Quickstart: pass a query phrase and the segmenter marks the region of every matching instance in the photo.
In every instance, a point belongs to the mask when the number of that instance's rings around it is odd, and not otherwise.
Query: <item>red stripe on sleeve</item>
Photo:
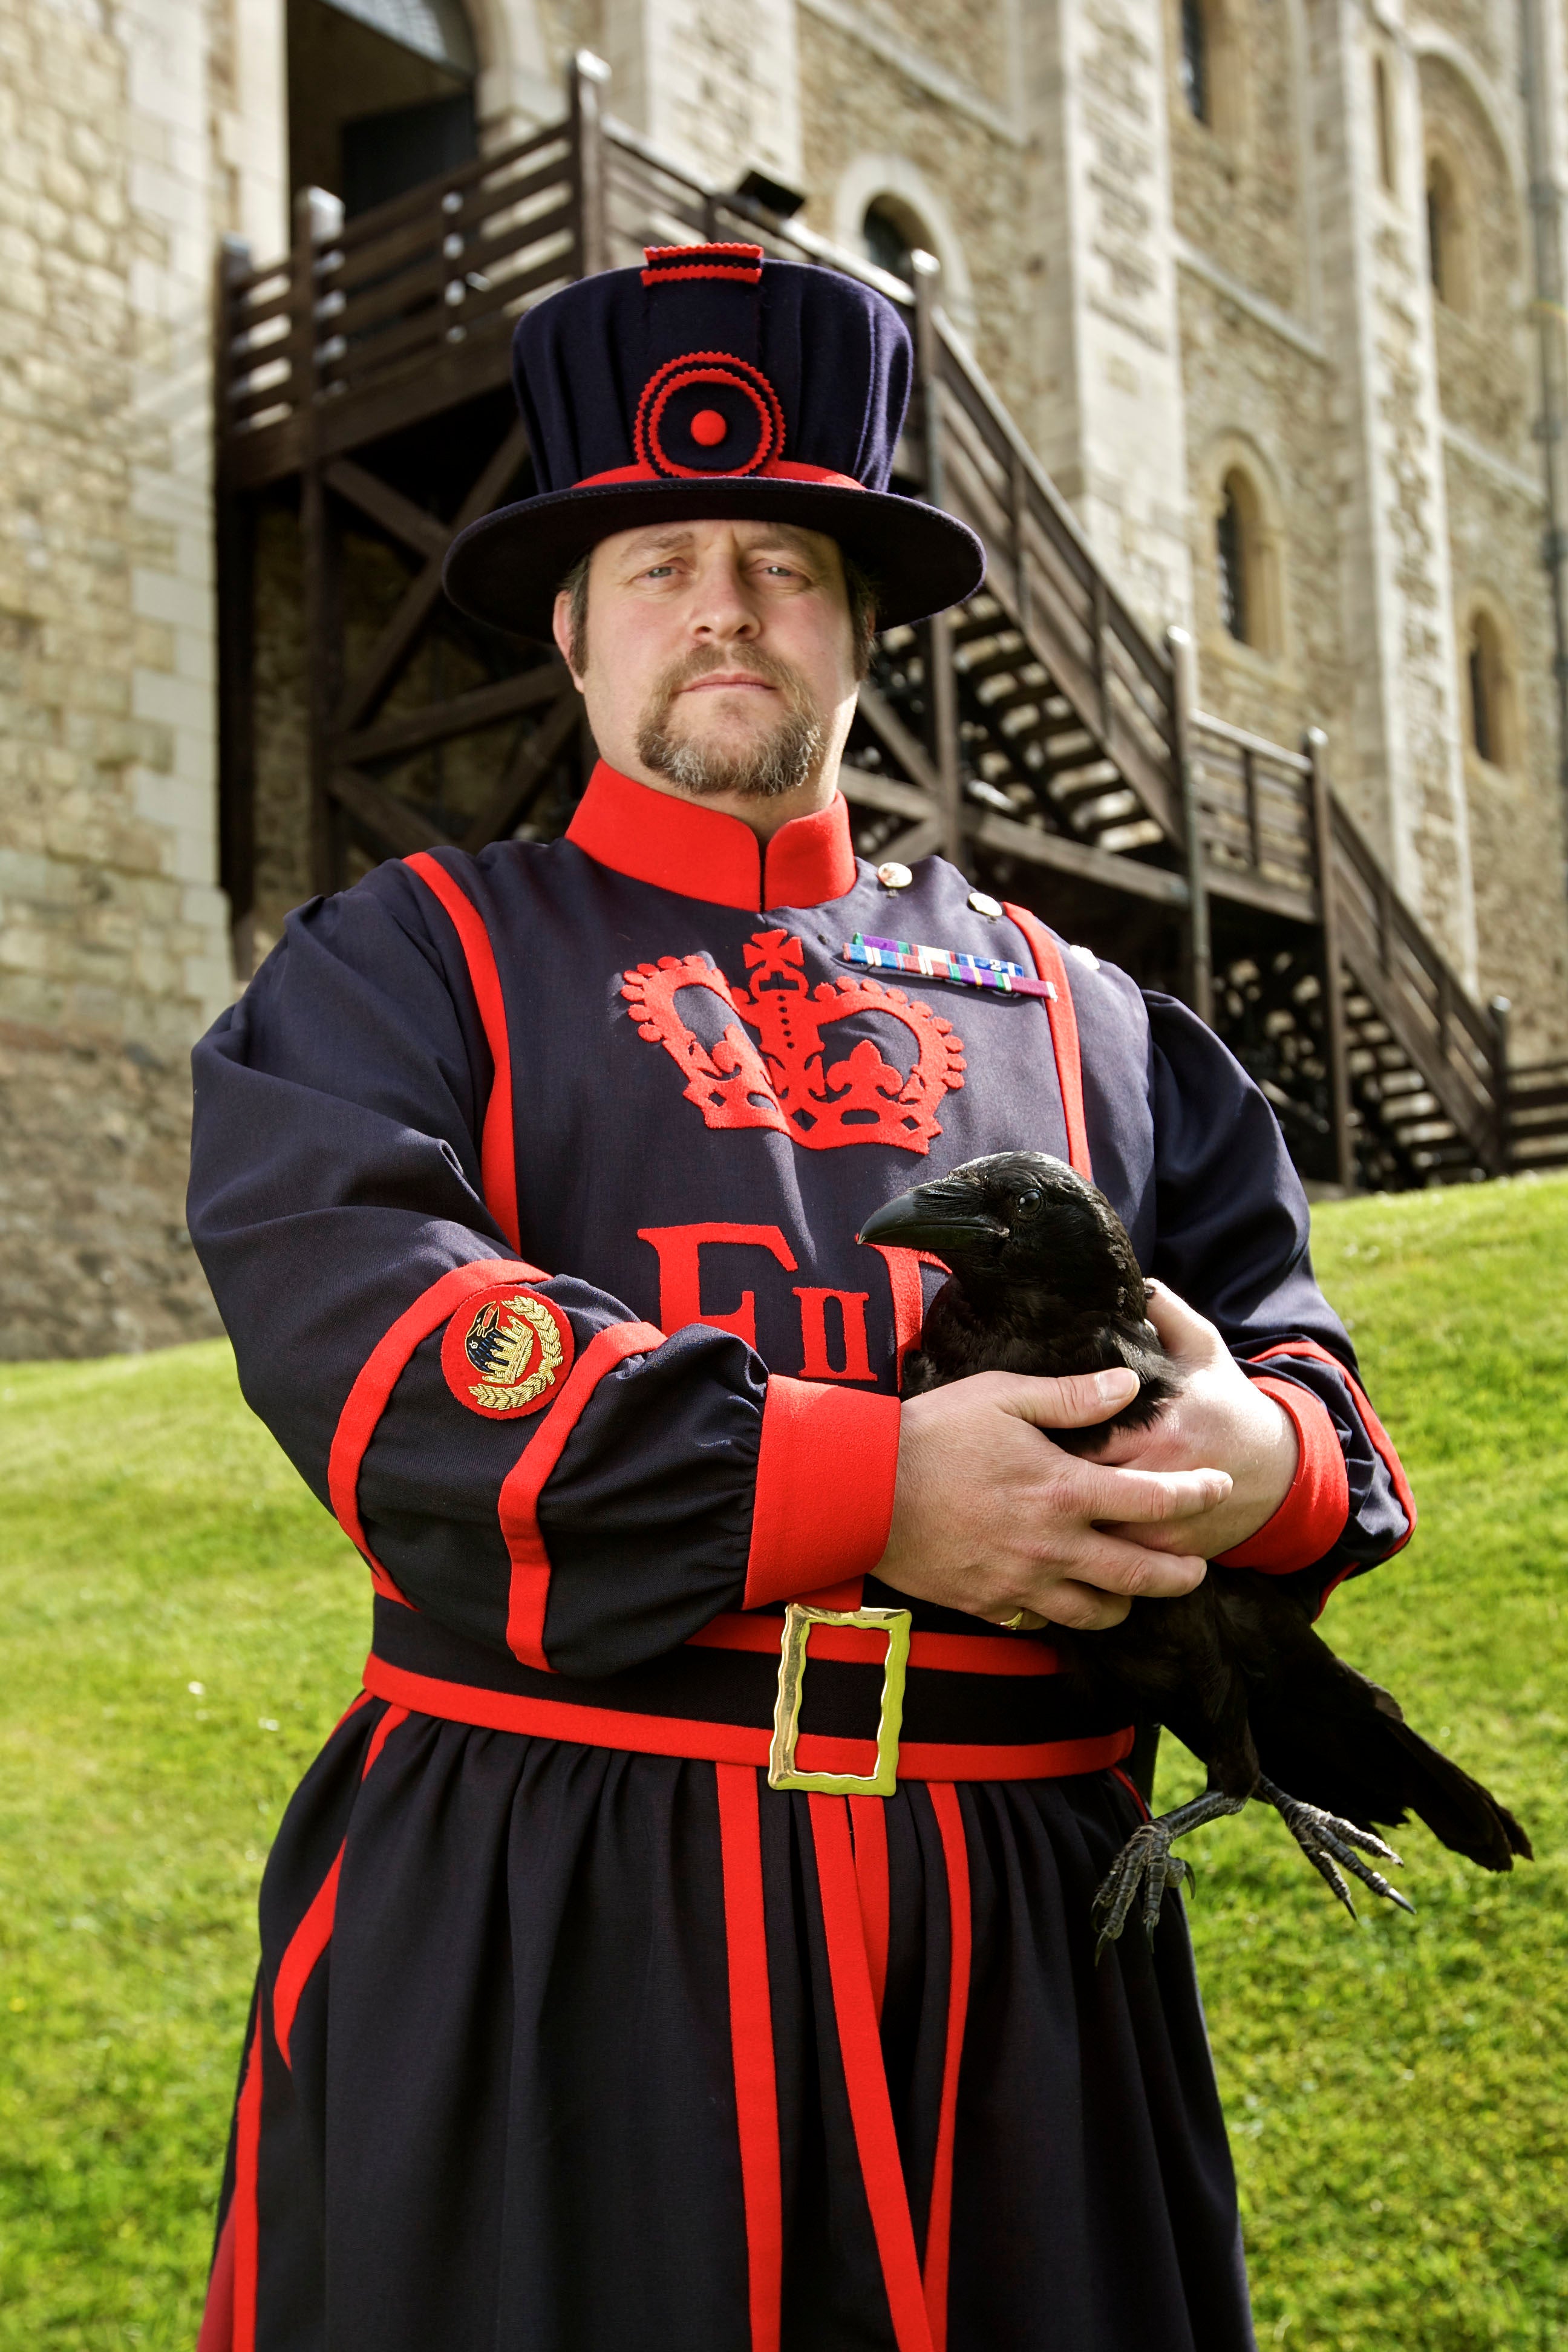
[[[482,1129],[480,1160],[481,1181],[486,1205],[514,1249],[520,1246],[511,1063],[506,1011],[495,954],[484,920],[453,875],[430,852],[418,852],[404,862],[433,891],[457,930],[492,1062],[493,1077]]]
[[[647,1323],[633,1322],[603,1328],[580,1354],[566,1381],[500,1489],[498,1516],[511,1563],[507,1637],[511,1653],[525,1664],[551,1672],[543,1646],[551,1565],[536,1514],[541,1493],[599,1381],[629,1355],[652,1351],[664,1344],[665,1335]]]
[[[1326,1405],[1315,1394],[1290,1381],[1263,1376],[1253,1384],[1272,1397],[1289,1416],[1298,1438],[1299,1460],[1292,1484],[1272,1517],[1242,1544],[1215,1559],[1218,1566],[1248,1568],[1267,1573],[1289,1573],[1322,1559],[1343,1533],[1350,1509],[1348,1476],[1342,1451]]]
[[[340,1415],[329,1457],[329,1497],[335,1517],[368,1563],[375,1589],[388,1598],[409,1605],[386,1570],[369,1549],[358,1510],[358,1483],[363,1457],[397,1381],[418,1346],[470,1296],[500,1281],[547,1279],[542,1270],[513,1260],[484,1259],[451,1269],[418,1297],[389,1328],[361,1369]]]
[[[235,2185],[231,2210],[233,2217],[233,2300],[232,2352],[256,2352],[258,2279],[258,2170],[263,2083],[263,2014],[259,2005],[237,2111]]]
[[[1349,1387],[1359,1416],[1376,1452],[1388,1470],[1395,1496],[1407,1520],[1406,1532],[1386,1558],[1403,1549],[1414,1533],[1417,1519],[1416,1506],[1398,1454],[1360,1384],[1340,1360],[1315,1340],[1297,1339],[1280,1342],[1250,1361],[1265,1363],[1293,1356],[1319,1361],[1339,1374]]]
[[[951,1783],[932,1783],[929,1791],[942,1842],[949,1896],[951,1948],[948,2023],[922,2279],[934,2352],[946,2352],[953,2172],[958,2087],[967,2014],[972,1961],[971,1888],[965,1834],[958,1793]]]
[[[899,1444],[900,1406],[896,1397],[773,1376],[769,1380],[757,1468],[752,1527],[742,1607],[816,1594],[820,1588],[869,1572],[886,1548],[893,1505]]]
[[[766,1940],[756,1770],[752,1767],[721,1763],[716,1767],[725,1913],[732,2055],[748,2258],[751,2352],[778,2352],[781,2330],[783,2250],[781,2164],[774,2052]]]
[[[1006,903],[1004,911],[1026,937],[1039,979],[1053,982],[1057,994],[1046,1002],[1067,1129],[1069,1163],[1078,1173],[1093,1181],[1084,1111],[1080,1047],[1073,1000],[1063,958],[1049,932],[1037,918],[1023,908]]]

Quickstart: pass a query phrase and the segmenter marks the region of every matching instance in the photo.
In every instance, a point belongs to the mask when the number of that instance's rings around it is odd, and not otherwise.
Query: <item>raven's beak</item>
[[[981,1237],[1005,1238],[1009,1229],[1004,1223],[985,1212],[971,1187],[948,1186],[941,1181],[908,1191],[875,1212],[856,1237],[860,1244],[882,1243],[927,1252],[944,1260],[962,1235],[973,1244]]]

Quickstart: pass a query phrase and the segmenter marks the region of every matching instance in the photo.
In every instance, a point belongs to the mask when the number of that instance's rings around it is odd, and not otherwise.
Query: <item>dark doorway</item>
[[[290,174],[293,189],[318,185],[340,196],[352,216],[461,164],[479,152],[474,89],[479,56],[459,0],[288,0]]]

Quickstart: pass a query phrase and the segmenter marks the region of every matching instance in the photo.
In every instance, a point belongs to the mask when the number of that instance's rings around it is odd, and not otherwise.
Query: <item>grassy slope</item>
[[[1483,1878],[1415,1830],[1400,1837],[1418,1919],[1379,1916],[1352,1931],[1274,1822],[1252,1817],[1204,1832],[1194,1929],[1243,2186],[1262,2344],[1301,2352],[1467,2352],[1568,2342],[1567,1976],[1563,1946],[1568,1449],[1560,1407],[1568,1363],[1568,1181],[1356,1203],[1319,1213],[1319,1261],[1331,1294],[1354,1321],[1370,1381],[1415,1474],[1426,1523],[1399,1564],[1337,1595],[1327,1627],[1342,1649],[1397,1688],[1413,1718],[1491,1780],[1529,1822],[1542,1860],[1508,1881]],[[342,1542],[239,1402],[226,1350],[202,1346],[148,1360],[0,1369],[0,2347],[190,2347],[252,1961],[251,1906],[267,1842],[291,1784],[353,1687],[366,1622],[361,1579]],[[1163,1773],[1167,1798],[1194,1781],[1178,1750]]]

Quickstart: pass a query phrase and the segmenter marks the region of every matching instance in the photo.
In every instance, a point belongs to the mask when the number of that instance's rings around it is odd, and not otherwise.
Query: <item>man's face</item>
[[[591,730],[603,757],[621,772],[686,796],[701,797],[762,824],[822,803],[829,796],[854,709],[858,681],[855,641],[838,547],[823,534],[778,524],[710,520],[653,525],[601,541],[590,559],[586,643],[573,646],[569,597],[558,598],[554,635],[585,698]]]

